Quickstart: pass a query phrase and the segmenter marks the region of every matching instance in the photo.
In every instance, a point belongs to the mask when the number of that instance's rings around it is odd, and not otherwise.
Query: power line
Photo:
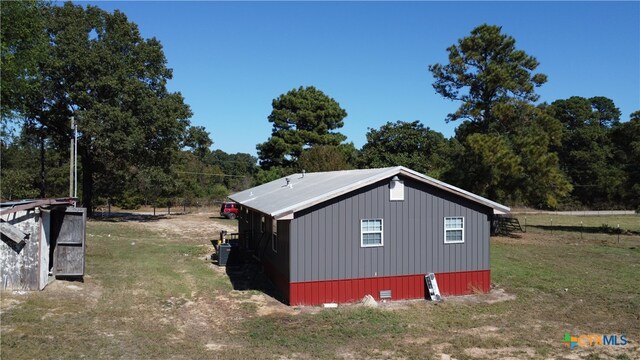
[[[219,174],[207,173],[199,172],[179,171],[174,171],[172,172],[183,174],[188,174],[201,175],[212,176],[231,177],[248,177],[252,175],[237,175]]]

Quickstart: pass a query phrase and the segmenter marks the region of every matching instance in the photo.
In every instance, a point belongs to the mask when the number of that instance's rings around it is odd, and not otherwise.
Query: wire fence
[[[640,241],[640,215],[632,211],[565,211],[561,212],[521,212],[512,214],[519,222],[523,232],[543,234],[562,237],[572,240],[591,240],[618,243],[629,241]]]
[[[120,213],[130,213],[142,215],[150,215],[154,216],[173,215],[197,213],[218,213],[222,204],[223,200],[217,199],[190,199],[177,198],[164,201],[159,205],[150,204],[137,206],[133,209],[125,209],[108,204],[101,205],[95,207],[93,213],[95,217],[110,217]]]

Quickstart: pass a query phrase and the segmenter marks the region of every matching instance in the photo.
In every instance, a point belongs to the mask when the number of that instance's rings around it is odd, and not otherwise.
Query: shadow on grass
[[[285,304],[286,300],[282,293],[273,283],[264,270],[264,267],[248,253],[242,251],[235,247],[230,253],[225,267],[225,271],[231,282],[233,289],[239,291],[259,291]],[[217,254],[212,257],[216,264],[218,263]]]
[[[167,215],[157,215],[145,214],[126,212],[113,212],[110,214],[95,214],[90,219],[94,221],[118,223],[116,222],[153,222],[158,221],[167,217]],[[171,214],[174,215],[180,215],[178,214]]]
[[[548,225],[528,225],[527,227],[539,229],[545,231],[558,231],[582,233],[593,234],[606,234],[613,235],[617,234],[628,235],[640,235],[640,232],[627,230],[620,228],[613,227],[606,225],[596,227],[592,226],[584,226],[556,225],[552,226]]]

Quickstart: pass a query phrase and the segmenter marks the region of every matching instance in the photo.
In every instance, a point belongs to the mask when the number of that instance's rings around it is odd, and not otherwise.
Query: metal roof
[[[230,199],[248,207],[269,215],[277,219],[286,217],[294,213],[352,191],[385,179],[389,179],[397,175],[402,175],[419,181],[491,208],[496,212],[509,212],[510,208],[477,195],[412,170],[401,166],[385,168],[350,170],[312,173],[298,173],[230,195]]]
[[[77,201],[77,198],[47,198],[45,199],[29,199],[16,201],[4,202],[0,203],[0,215],[10,214],[15,212],[33,209],[37,207],[50,206],[64,205],[66,206],[73,205],[73,203]]]

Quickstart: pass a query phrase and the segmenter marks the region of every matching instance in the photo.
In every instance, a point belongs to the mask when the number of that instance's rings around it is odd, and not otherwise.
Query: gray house
[[[240,204],[239,227],[241,242],[261,260],[266,271],[291,305],[303,304],[312,305],[330,302],[343,303],[358,300],[368,293],[379,300],[381,291],[395,299],[425,298],[425,274],[434,272],[442,293],[451,295],[490,290],[489,242],[490,221],[493,214],[510,212],[507,207],[404,167],[389,168],[294,174],[229,196]]]

